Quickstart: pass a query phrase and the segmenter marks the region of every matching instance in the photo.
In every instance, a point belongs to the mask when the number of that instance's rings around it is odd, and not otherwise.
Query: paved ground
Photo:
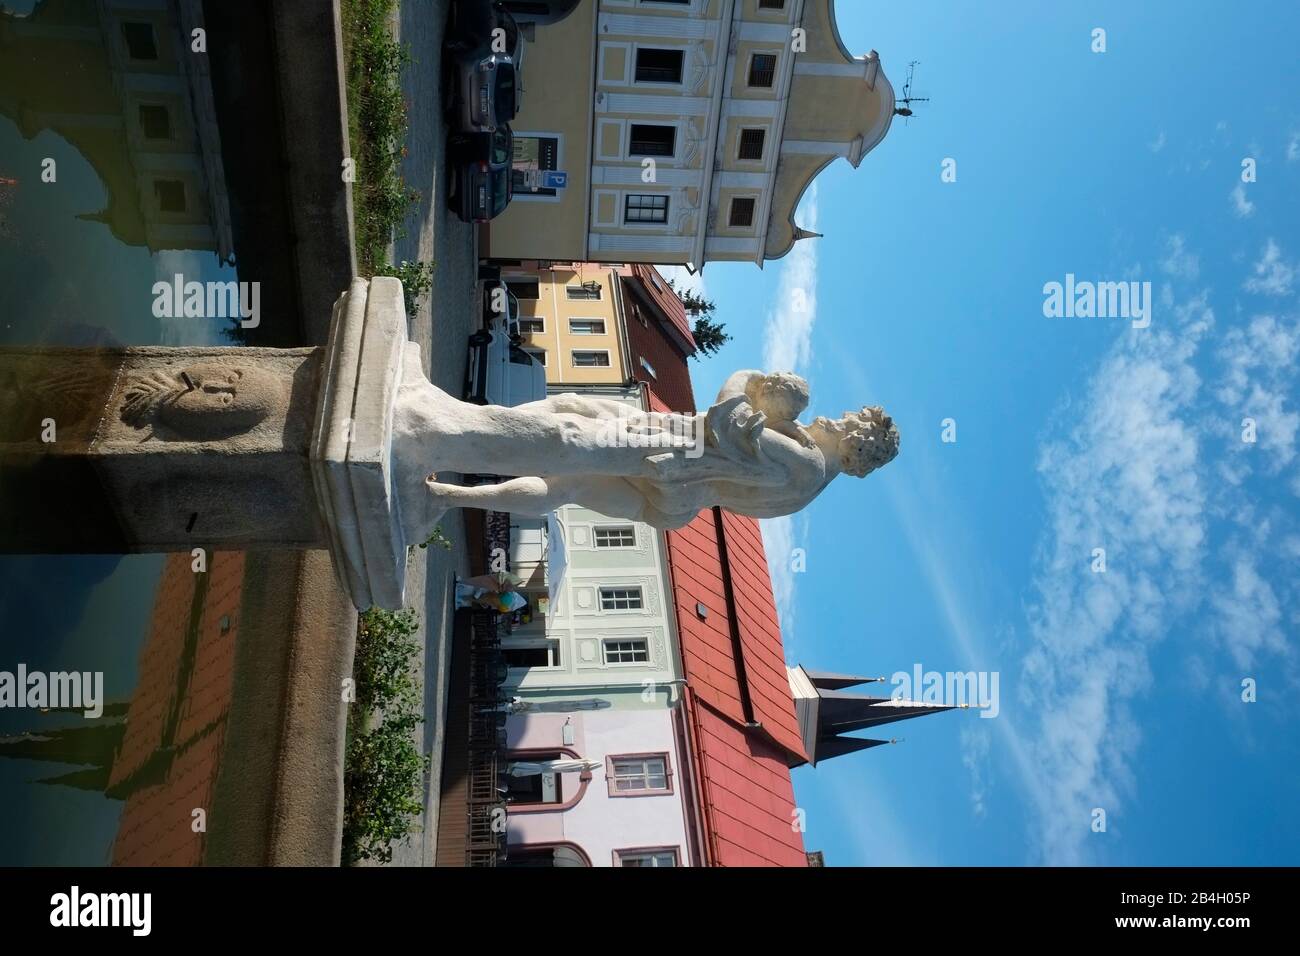
[[[421,192],[405,236],[394,242],[393,262],[421,260],[434,263],[432,293],[421,302],[418,313],[408,318],[410,339],[419,344],[430,381],[458,396],[462,387],[467,356],[466,341],[479,317],[475,230],[447,211],[445,200],[445,131],[441,108],[440,53],[448,0],[410,0],[402,4],[395,30],[412,54],[403,78],[410,126],[403,169],[407,184]],[[433,764],[426,786],[424,813],[420,832],[394,848],[393,866],[434,865],[447,677],[447,656],[452,630],[454,576],[469,574],[464,527],[459,512],[443,523],[444,534],[454,542],[451,552],[435,546],[417,551],[407,573],[407,605],[423,609],[421,632],[426,653],[421,665],[425,691],[425,723],[418,735],[421,751],[432,756]]]

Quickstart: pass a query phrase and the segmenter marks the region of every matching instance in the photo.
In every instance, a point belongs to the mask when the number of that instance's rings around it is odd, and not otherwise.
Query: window
[[[631,194],[626,197],[625,202],[624,223],[648,223],[667,224],[668,196],[663,194]]]
[[[183,182],[175,180],[155,180],[154,189],[160,211],[170,213],[182,213],[186,211],[185,190]]]
[[[777,56],[773,54],[756,53],[751,56],[748,78],[748,86],[753,87],[770,88],[774,85],[775,70],[777,62]]]
[[[519,327],[521,334],[543,334],[545,331],[544,317],[520,317],[519,322]]]
[[[665,49],[642,47],[637,50],[636,59],[635,80],[639,82],[670,83],[680,83],[682,78],[683,51],[679,49]]]
[[[738,158],[742,160],[761,160],[763,156],[765,137],[765,128],[748,128],[741,130],[739,142]]]
[[[502,648],[502,653],[508,667],[520,669],[556,667],[561,666],[560,646],[558,641],[549,640],[529,645]]]
[[[171,140],[171,129],[168,111],[165,106],[141,104],[138,111],[141,129],[146,138],[156,140]]]
[[[653,378],[657,379],[657,375],[652,365],[643,356],[639,358],[639,363],[644,370]]]
[[[544,367],[547,365],[547,353],[545,349],[533,347],[525,347],[521,350],[536,360],[538,364]]]
[[[600,283],[591,281],[576,285],[566,285],[566,297],[570,300],[593,301],[600,301],[602,294]]]
[[[557,803],[562,801],[562,776],[554,773],[520,775],[508,775],[505,779],[505,798],[508,803],[527,805],[547,803]]]
[[[129,58],[136,60],[157,60],[159,55],[153,26],[149,23],[127,21],[122,24],[123,35]]]
[[[520,279],[505,279],[508,290],[515,295],[517,299],[539,300],[539,286],[537,278],[522,278]]]
[[[509,804],[526,805],[563,803],[563,774],[533,766],[526,769],[542,772],[517,774],[507,773],[503,781],[505,798]],[[517,753],[507,753],[505,760],[507,767],[523,764],[545,764],[551,761],[565,759],[567,754],[561,751],[545,752],[531,751],[525,754]]]
[[[759,0],[758,5],[759,9],[782,10],[785,8],[785,0]]]
[[[630,155],[649,156],[673,156],[675,152],[675,144],[676,126],[632,123],[630,127]]]
[[[632,850],[614,850],[615,864],[620,867],[677,867],[679,863],[679,856],[677,848],[651,848]]]
[[[756,200],[752,197],[734,197],[731,202],[729,220],[729,225],[733,227],[752,227]]]
[[[610,367],[610,358],[607,350],[572,350],[572,363],[574,367]]]
[[[601,610],[639,610],[643,608],[642,592],[640,587],[629,587],[627,588],[600,588],[600,594]]]
[[[604,319],[587,319],[569,318],[569,330],[571,334],[586,335],[604,335],[606,331],[606,325]]]
[[[635,529],[631,526],[621,526],[617,527],[596,528],[594,535],[596,548],[627,548],[634,547],[636,543],[635,536]]]
[[[649,793],[671,793],[667,756],[662,753],[611,757],[607,772],[607,781],[611,795],[641,795]]]
[[[607,640],[603,642],[604,664],[625,664],[648,663],[649,659],[647,642],[644,638],[620,640]]]

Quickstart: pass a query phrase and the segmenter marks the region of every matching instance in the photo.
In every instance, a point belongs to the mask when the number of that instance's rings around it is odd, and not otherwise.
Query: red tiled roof
[[[757,520],[708,508],[685,527],[666,533],[673,596],[687,688],[686,700],[693,756],[698,768],[709,861],[716,866],[807,866],[801,835],[792,825],[796,808],[789,768],[807,761],[792,700],[768,566]],[[664,402],[651,391],[650,407],[665,410]],[[702,605],[706,612],[702,618],[696,605]]]
[[[691,718],[693,748],[699,767],[710,864],[720,866],[808,866],[801,833],[794,827],[795,811],[793,788],[784,753],[754,733],[745,731],[688,692],[686,705]]]

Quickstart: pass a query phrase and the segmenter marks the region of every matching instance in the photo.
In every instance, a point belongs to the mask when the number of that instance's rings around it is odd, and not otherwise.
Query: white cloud
[[[1281,249],[1273,239],[1268,238],[1261,259],[1254,264],[1253,275],[1246,279],[1244,286],[1248,291],[1271,295],[1286,295],[1291,292],[1295,271],[1294,266],[1283,259]]]
[[[1239,182],[1230,193],[1230,198],[1232,202],[1234,214],[1239,218],[1246,218],[1252,215],[1255,210],[1255,204],[1246,198],[1245,184]]]
[[[1253,318],[1246,328],[1233,327],[1224,333],[1218,355],[1224,365],[1215,395],[1229,409],[1230,419],[1223,431],[1232,448],[1243,456],[1256,448],[1267,456],[1269,473],[1276,474],[1296,458],[1296,440],[1300,430],[1300,416],[1288,394],[1293,387],[1294,364],[1300,353],[1300,324],[1282,322],[1270,315],[1260,315]],[[1240,422],[1248,416],[1256,422],[1255,446],[1241,440]],[[1237,463],[1236,470],[1249,472],[1248,465]]]
[[[798,241],[783,263],[779,280],[775,308],[768,316],[764,328],[763,370],[805,372],[811,360],[813,328],[816,320],[817,250],[813,240]],[[794,520],[790,516],[761,521],[772,578],[775,597],[784,635],[793,635],[795,616],[795,584],[791,561],[796,539]],[[818,217],[817,186],[813,183],[798,210],[798,219],[807,229],[815,229]],[[801,518],[802,530],[806,531],[806,518]],[[787,654],[793,653],[787,643]]]
[[[963,726],[960,735],[962,763],[970,774],[970,795],[973,814],[977,817],[984,817],[987,811],[986,801],[988,792],[987,768],[991,742],[991,734],[977,722],[976,724]]]
[[[1199,444],[1193,407],[1201,382],[1192,363],[1198,343],[1214,320],[1202,296],[1176,309],[1177,328],[1167,331],[1124,334],[1087,385],[1086,412],[1064,438],[1044,445],[1038,466],[1045,488],[1049,527],[1034,583],[1037,599],[1026,611],[1034,644],[1022,663],[1024,700],[1040,717],[1029,747],[1042,781],[1037,820],[1038,850],[1049,864],[1085,863],[1091,810],[1100,807],[1113,817],[1133,785],[1133,760],[1141,736],[1130,712],[1130,700],[1149,683],[1148,645],[1162,636],[1170,619],[1195,601],[1206,539],[1206,494],[1198,474]],[[1106,550],[1106,573],[1091,572],[1094,548]],[[1187,258],[1180,240],[1173,244],[1175,258]]]
[[[686,267],[678,265],[659,265],[655,267],[662,276],[672,281],[676,290],[680,292],[691,291],[706,299],[708,297],[702,272],[691,273]]]
[[[1230,581],[1222,582],[1214,590],[1212,602],[1219,626],[1219,635],[1236,665],[1245,671],[1255,666],[1261,653],[1286,653],[1286,640],[1281,628],[1282,612],[1278,599],[1270,583],[1259,574],[1253,554],[1237,553],[1232,565]]]
[[[1160,152],[1166,144],[1166,135],[1164,130],[1160,130],[1157,135],[1154,141],[1148,144],[1149,149],[1154,153]]]
[[[778,286],[775,309],[768,316],[764,329],[763,365],[765,371],[786,371],[805,372],[811,360],[812,336],[817,310],[817,249],[815,240],[803,240],[796,243],[784,262]],[[798,219],[805,229],[816,230],[818,216],[817,185],[813,182],[798,210]]]
[[[760,524],[771,577],[776,605],[783,635],[785,652],[789,661],[797,662],[799,658],[796,646],[798,632],[796,626],[794,551],[800,541],[807,541],[807,517],[802,514],[761,520]],[[796,530],[795,521],[800,524]]]
[[[1286,158],[1288,162],[1293,162],[1300,161],[1300,131],[1291,132],[1286,148]]]
[[[1184,237],[1180,234],[1173,234],[1167,241],[1166,245],[1167,253],[1165,258],[1160,261],[1160,266],[1163,271],[1176,277],[1190,280],[1196,278],[1199,274],[1199,257],[1186,250]]]

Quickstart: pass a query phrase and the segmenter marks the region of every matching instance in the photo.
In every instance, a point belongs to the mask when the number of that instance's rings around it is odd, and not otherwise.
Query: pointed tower
[[[787,670],[804,747],[812,766],[822,760],[896,741],[854,737],[841,735],[887,723],[965,706],[927,704],[910,700],[873,696],[850,692],[845,688],[885,681],[884,677],[865,677],[808,670],[799,665]]]

